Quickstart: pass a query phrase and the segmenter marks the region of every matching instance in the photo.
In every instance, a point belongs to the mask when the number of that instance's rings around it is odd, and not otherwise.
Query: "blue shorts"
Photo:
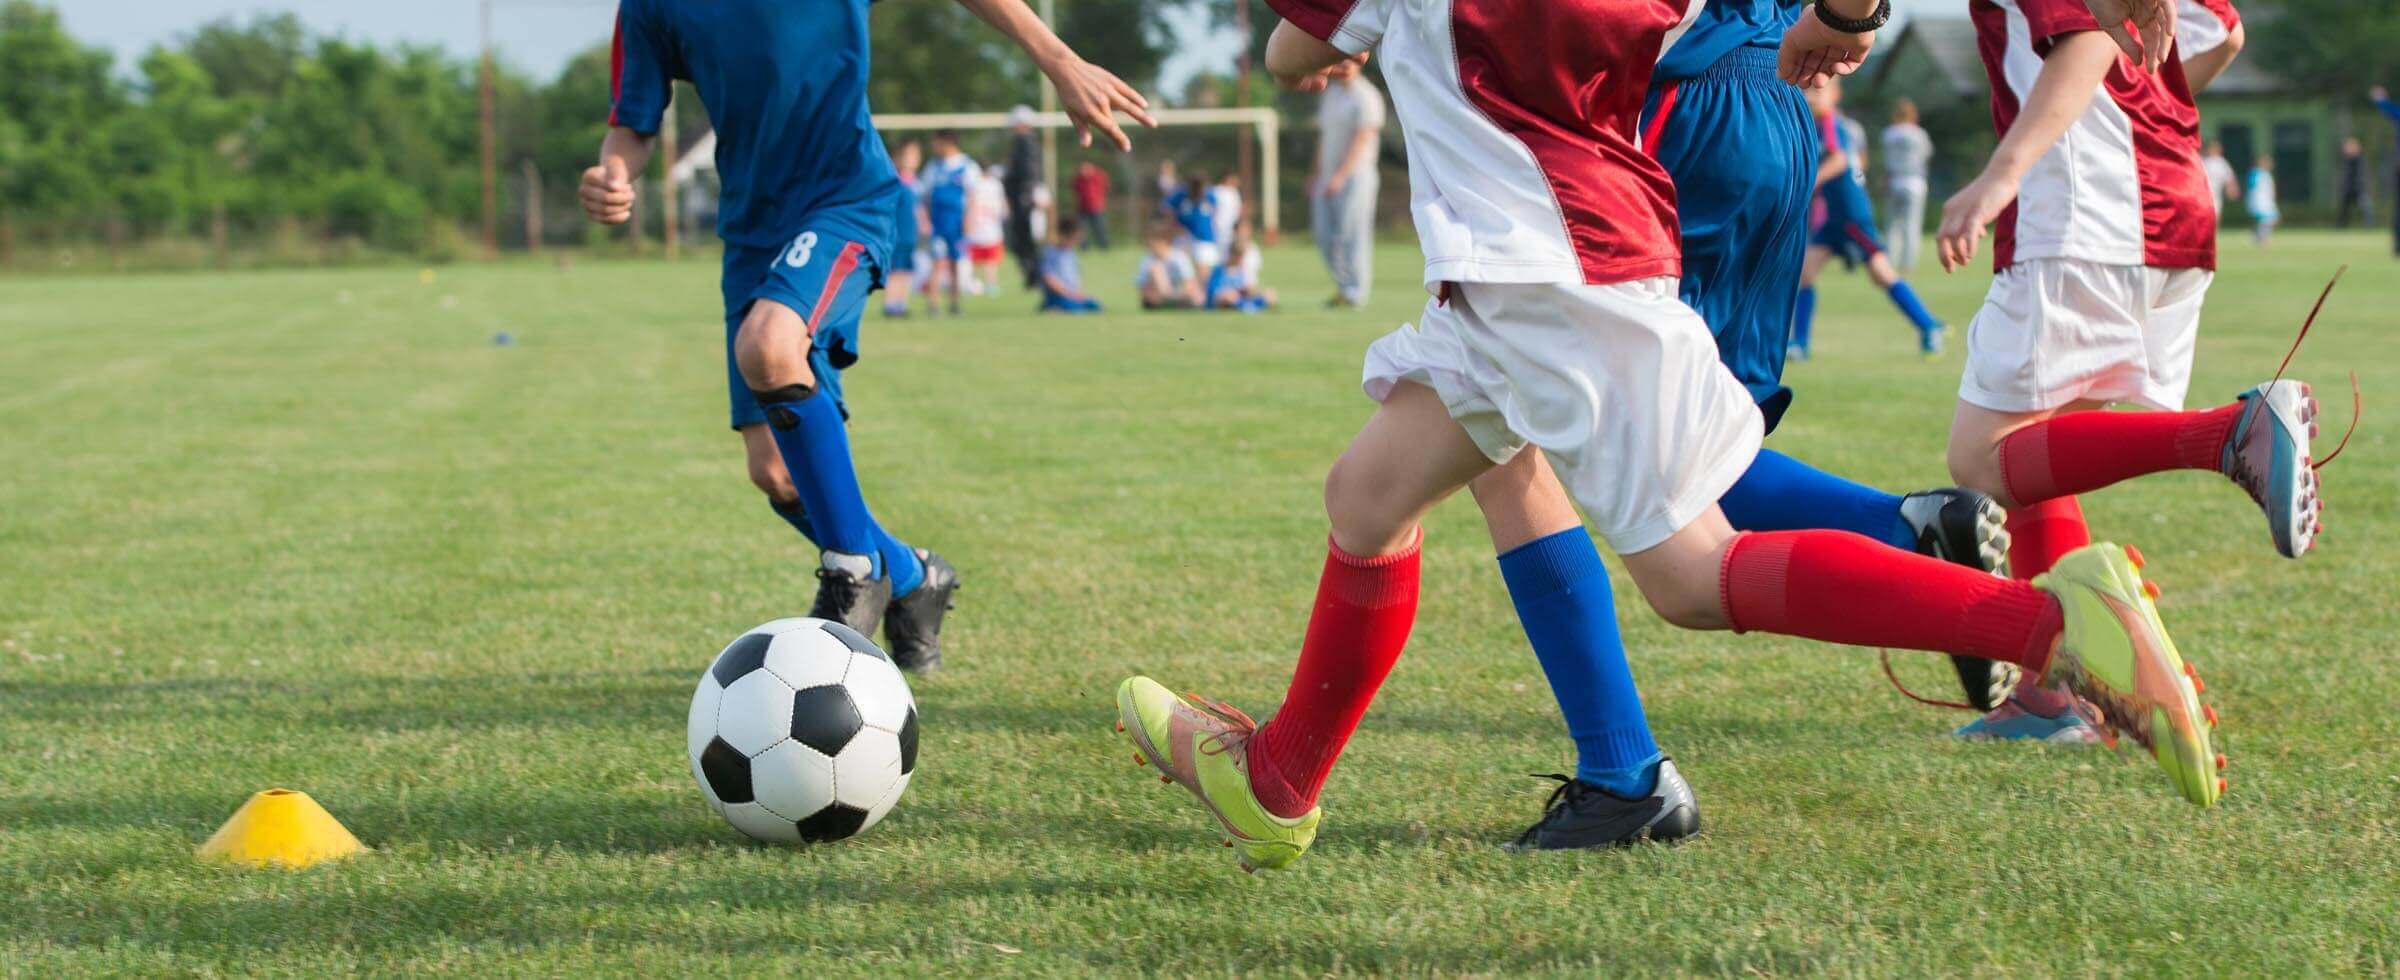
[[[1826,205],[1825,221],[1812,233],[1811,244],[1830,249],[1850,264],[1864,263],[1885,251],[1876,230],[1871,202],[1862,186],[1853,177],[1839,176],[1823,185],[1822,195]]]
[[[722,284],[725,308],[725,355],[731,426],[736,429],[765,423],[766,417],[739,371],[734,352],[735,337],[754,302],[770,299],[798,312],[811,329],[812,345],[809,361],[819,391],[848,413],[842,397],[840,372],[858,361],[858,328],[868,295],[881,285],[882,267],[875,250],[834,232],[801,231],[787,247],[767,248],[726,244]]]
[[[1716,337],[1721,360],[1750,391],[1772,432],[1792,399],[1782,380],[1785,353],[1805,254],[1819,141],[1800,91],[1775,77],[1775,50],[1744,46],[1696,77],[1655,86],[1644,116],[1645,145],[1672,177],[1677,191],[1683,253],[1682,300],[1701,314]]]
[[[964,216],[933,212],[929,216],[930,231],[928,244],[931,256],[934,260],[965,261],[968,257],[964,231]]]

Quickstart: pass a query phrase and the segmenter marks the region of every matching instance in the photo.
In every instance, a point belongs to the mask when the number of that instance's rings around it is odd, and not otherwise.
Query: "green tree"
[[[2400,84],[2394,73],[2400,70],[2400,0],[2279,0],[2244,7],[2251,53],[2267,67],[2305,90],[2334,94],[2350,100],[2370,84]]]

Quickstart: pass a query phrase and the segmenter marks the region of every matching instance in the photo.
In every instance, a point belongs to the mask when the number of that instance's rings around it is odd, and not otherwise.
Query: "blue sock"
[[[1939,325],[1939,321],[1935,318],[1906,281],[1895,281],[1887,290],[1890,299],[1920,331],[1930,330]]]
[[[771,433],[799,496],[799,519],[785,517],[823,550],[872,557],[876,575],[892,574],[896,596],[904,575],[911,590],[922,578],[922,567],[909,548],[881,528],[866,506],[851,459],[845,424],[834,398],[818,395],[789,401],[778,393],[762,393],[759,400],[767,410]]]
[[[1579,526],[1533,541],[1501,555],[1498,560],[1521,623],[1559,703],[1578,752],[1577,778],[1621,796],[1639,798],[1653,791],[1662,756],[1647,725],[1619,633],[1607,572],[1587,532]]]
[[[1900,515],[1901,497],[1843,479],[1778,452],[1764,449],[1719,503],[1729,522],[1740,531],[1773,531],[1821,529],[1848,531],[1904,549],[1914,549],[1915,539]]]
[[[1813,331],[1813,319],[1816,308],[1817,295],[1814,286],[1807,286],[1800,289],[1792,324],[1790,345],[1796,347],[1804,353],[1810,351]]]

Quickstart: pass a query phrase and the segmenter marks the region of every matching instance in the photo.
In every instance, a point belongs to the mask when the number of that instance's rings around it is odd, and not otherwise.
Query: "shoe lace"
[[[1259,727],[1257,722],[1239,709],[1227,703],[1186,691],[1183,696],[1188,703],[1223,722],[1226,728],[1202,738],[1197,747],[1202,754],[1217,755],[1244,745]]]
[[[1898,678],[1892,663],[1891,650],[1880,650],[1882,669],[1889,682],[1902,694],[1912,700],[1929,706],[1970,711],[1978,711],[1973,705],[1962,702],[1933,699],[1916,694]]]
[[[828,612],[846,612],[864,592],[864,582],[847,573],[828,569],[820,568],[815,573],[820,583],[820,605],[829,605],[834,608],[815,610],[820,614]]]
[[[2279,384],[2301,345],[2305,340],[2331,294],[2348,269],[2346,264],[2339,267],[2321,292],[2270,382],[2270,392],[2274,384]],[[2321,471],[2343,452],[2359,424],[2363,406],[2363,396],[2356,371],[2352,370],[2349,375],[2353,396],[2353,414],[2349,425],[2333,452],[2313,462],[2312,468]],[[2237,473],[2229,473],[2246,488],[2251,487],[2249,469],[2246,463],[2236,462]]]
[[[1560,819],[1578,803],[1584,791],[1583,784],[1564,773],[1528,773],[1531,778],[1554,780],[1560,783],[1550,794],[1545,803],[1543,816],[1537,822],[1520,834],[1516,841],[1519,846],[1528,846],[1534,843],[1543,829]]]

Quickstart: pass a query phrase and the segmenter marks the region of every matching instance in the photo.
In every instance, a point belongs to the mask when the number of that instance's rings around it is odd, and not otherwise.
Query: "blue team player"
[[[1715,335],[1722,361],[1752,393],[1771,433],[1793,401],[1783,379],[1786,336],[1798,294],[1821,147],[1802,92],[1777,77],[1778,48],[1804,12],[1798,0],[1721,0],[1707,4],[1658,64],[1643,119],[1642,140],[1675,182],[1682,251],[1681,298],[1701,314]],[[1511,598],[1577,745],[1577,766],[1551,796],[1544,815],[1515,844],[1524,849],[1582,848],[1685,837],[1700,828],[1694,796],[1649,730],[1617,626],[1608,575],[1577,513],[1546,467],[1496,469],[1470,486],[1490,528]],[[1764,450],[1719,504],[1729,522],[1740,531],[1840,529],[1986,571],[2000,567],[2007,546],[2000,512],[1987,497],[1955,488],[1897,496],[1829,474],[1774,450]],[[1971,703],[1997,705],[2013,687],[2014,673],[1967,657],[1956,662]],[[1807,44],[1826,28],[1813,22],[1794,42]]]
[[[906,545],[880,526],[865,504],[850,457],[839,372],[857,360],[859,315],[890,265],[899,182],[867,110],[869,0],[621,0],[617,18],[610,127],[597,164],[581,178],[580,201],[593,221],[615,225],[630,219],[636,194],[630,176],[644,170],[676,79],[691,82],[705,104],[718,139],[716,160],[722,183],[718,231],[725,244],[723,288],[731,422],[746,444],[750,475],[779,515],[822,550],[812,616],[844,622],[868,636],[885,623],[888,650],[901,666],[922,671],[940,662],[939,632],[958,576],[938,555]],[[1110,114],[1119,110],[1147,123],[1143,99],[1116,77],[1077,58],[1018,0],[958,0],[1023,47],[1058,88],[1062,105],[1085,134],[1099,128],[1123,148],[1128,143]]]
[[[960,149],[957,131],[943,128],[932,137],[933,156],[920,171],[917,181],[925,196],[935,288],[947,295],[949,313],[956,316],[960,311],[961,282],[967,277],[969,258],[965,232],[967,201],[972,185],[981,178],[981,167]]]
[[[1840,82],[1836,80],[1809,91],[1808,102],[1825,149],[1817,165],[1818,196],[1824,205],[1824,221],[1813,232],[1801,278],[1797,307],[1791,323],[1791,352],[1804,359],[1810,354],[1816,298],[1815,283],[1830,258],[1839,255],[1847,265],[1864,265],[1873,281],[1918,331],[1920,351],[1929,357],[1940,354],[1944,325],[1930,313],[1884,252],[1864,180],[1861,151],[1839,116]]]

